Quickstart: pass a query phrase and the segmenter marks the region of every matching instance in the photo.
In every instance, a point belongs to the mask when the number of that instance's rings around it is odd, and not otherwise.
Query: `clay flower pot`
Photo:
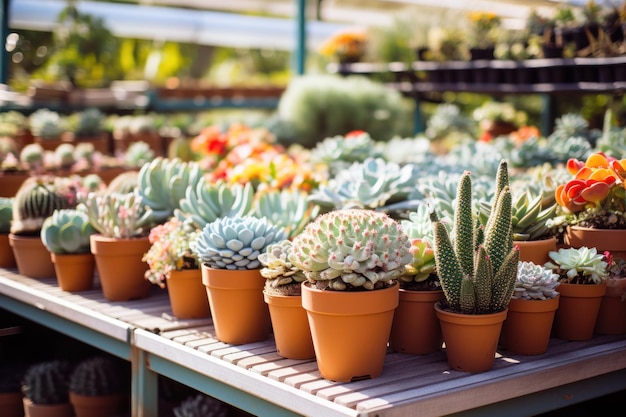
[[[535,355],[545,353],[548,349],[555,313],[559,305],[559,296],[554,298],[543,300],[511,299],[509,303],[509,309],[501,331],[500,342],[501,346],[510,353],[529,355]]]
[[[58,285],[62,290],[70,292],[76,292],[88,290],[93,287],[94,278],[95,262],[93,254],[89,253],[73,254],[61,254],[49,253],[55,269]]]
[[[532,262],[537,265],[543,265],[550,260],[548,253],[557,250],[557,240],[555,236],[550,238],[532,241],[514,241],[513,244],[519,247],[519,253],[520,261]]]
[[[608,279],[606,292],[601,301],[595,328],[595,333],[604,335],[609,334],[626,334],[626,300],[621,299],[626,292],[626,277],[619,279]]]
[[[307,314],[302,305],[302,297],[298,295],[277,295],[264,292],[264,300],[268,306],[276,345],[278,354],[289,359],[310,359],[315,357],[315,353],[309,324]]]
[[[55,278],[56,274],[55,269],[48,250],[43,243],[39,236],[20,236],[11,233],[9,236],[9,242],[12,248],[17,265],[18,273],[27,277],[38,279]]]
[[[606,291],[607,285],[605,283],[589,285],[562,283],[555,289],[560,293],[560,299],[559,306],[556,312],[553,331],[555,336],[562,339],[574,341],[581,341],[591,339],[593,335],[602,299]]]
[[[202,282],[202,275],[200,269],[188,269],[172,271],[167,279],[167,289],[173,315],[180,319],[187,319],[204,318],[209,317],[210,313],[209,304],[205,288]]]

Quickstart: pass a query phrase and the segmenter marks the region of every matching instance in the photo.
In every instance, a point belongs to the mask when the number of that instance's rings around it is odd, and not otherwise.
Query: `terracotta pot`
[[[595,247],[599,253],[606,251],[610,251],[613,257],[626,259],[626,229],[621,230],[603,229],[595,229],[576,226],[568,226],[564,235],[564,240],[565,244],[571,247],[578,248],[583,246],[590,247]]]
[[[12,247],[9,242],[8,234],[0,234],[0,267],[5,268],[14,268],[17,266]]]
[[[54,265],[59,286],[62,290],[70,292],[76,292],[88,290],[93,288],[93,284],[95,265],[94,255],[90,253],[72,254],[58,254],[50,253],[51,259]]]
[[[26,172],[16,172],[14,173],[4,173],[0,174],[0,197],[14,197],[24,181],[29,178],[30,174]]]
[[[10,392],[6,393],[0,393],[0,417],[24,417],[23,396],[21,392]]]
[[[111,301],[125,301],[146,298],[149,294],[152,284],[144,278],[145,273],[148,269],[148,264],[142,261],[142,257],[150,249],[150,243],[148,237],[143,237],[126,239],[105,237],[99,234],[90,235],[90,250],[95,258],[97,270],[104,297]]]
[[[23,399],[24,415],[26,417],[73,417],[74,415],[73,407],[69,402],[65,403],[49,405],[35,404],[30,400],[24,397]]]
[[[35,136],[34,138],[34,142],[40,144],[44,151],[55,151],[58,146],[65,143],[69,143],[70,142],[61,138],[53,139],[44,139],[40,137]]]
[[[602,299],[596,322],[595,333],[600,334],[626,334],[626,299],[622,298],[626,296],[626,277],[619,279],[608,279],[606,292]]]
[[[443,310],[438,301],[435,305],[436,314],[440,321],[448,364],[455,370],[474,373],[485,372],[492,368],[495,360],[495,356],[503,322],[507,315],[508,309],[497,313],[489,314],[461,314]]]
[[[533,300],[511,299],[509,303],[509,310],[502,327],[500,339],[500,345],[509,352],[514,354],[535,355],[545,353],[548,349],[554,317],[559,304],[559,296],[554,298],[543,300]]]
[[[319,372],[323,378],[335,381],[346,382],[375,378],[382,374],[394,313],[399,301],[399,283],[384,289],[369,291],[324,291],[313,288],[307,283],[302,284],[302,304],[308,315]]]
[[[606,281],[605,283],[588,285],[561,283],[556,289],[560,294],[560,299],[559,306],[556,312],[553,329],[553,332],[556,337],[567,340],[578,341],[587,340],[592,338],[602,299],[606,291]]]
[[[268,305],[277,351],[280,356],[290,359],[309,359],[315,357],[315,353],[309,324],[307,314],[302,305],[302,296],[289,296],[268,294],[264,292],[264,300]]]
[[[260,269],[248,270],[230,270],[209,268],[203,263],[202,268],[202,281],[205,286],[217,339],[223,342],[235,345],[251,343],[265,340],[270,337],[271,325],[268,307],[263,298],[263,288],[266,280],[260,275]]]
[[[519,251],[520,261],[532,262],[537,265],[543,265],[550,260],[548,253],[557,250],[557,240],[555,236],[550,238],[533,241],[514,241],[513,244],[519,247]]]
[[[395,312],[390,337],[390,346],[394,351],[416,355],[425,355],[436,352],[442,348],[442,337],[440,325],[434,309],[434,304],[443,298],[443,291],[412,291],[399,289],[399,304]]]
[[[18,273],[27,277],[38,279],[53,278],[56,276],[55,269],[48,250],[43,243],[39,236],[21,236],[13,234],[9,234],[9,242],[12,247],[17,266]]]
[[[167,288],[173,315],[181,319],[189,319],[209,317],[210,313],[209,304],[205,288],[202,282],[202,275],[200,269],[189,269],[183,270],[173,271],[167,281]]]
[[[70,391],[69,396],[71,405],[72,405],[76,417],[107,417],[119,415],[125,400],[124,394],[119,393],[101,396],[85,396],[76,394]]]

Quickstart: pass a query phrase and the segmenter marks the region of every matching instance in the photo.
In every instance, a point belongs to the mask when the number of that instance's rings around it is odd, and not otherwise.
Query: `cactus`
[[[27,178],[14,197],[13,206],[13,217],[11,227],[11,232],[17,235],[30,236],[39,236],[43,224],[46,218],[52,215],[56,209],[75,208],[76,190],[75,185],[71,179],[56,177],[49,177],[43,176]]]
[[[454,240],[446,227],[439,219],[435,211],[431,212],[431,219],[433,226],[436,267],[444,292],[447,309],[465,314],[476,314],[502,311],[506,309],[513,292],[519,258],[519,250],[513,247],[512,221],[511,208],[512,200],[509,183],[507,162],[503,159],[499,165],[496,182],[496,192],[488,220],[483,228],[473,211],[472,192],[472,184],[470,173],[466,171],[459,180],[453,232]]]
[[[319,288],[326,288],[332,290],[371,290],[381,288],[392,282],[405,273],[405,266],[412,260],[409,237],[403,231],[400,224],[384,213],[371,210],[353,209],[331,211],[319,216],[293,239],[293,248],[289,258],[294,265],[303,270],[307,280]]]
[[[558,280],[559,276],[550,269],[540,265],[537,265],[531,262],[521,261],[518,264],[517,275],[513,294],[512,298],[517,299],[540,300],[555,298],[559,293],[554,289],[560,284]]]
[[[270,294],[289,295],[300,295],[301,283],[305,281],[306,277],[301,269],[294,265],[289,259],[293,246],[292,241],[286,239],[274,244],[268,245],[265,252],[260,254],[258,259],[263,267],[260,272],[262,276],[266,279],[264,291]]]
[[[559,275],[559,282],[563,283],[578,284],[600,284],[608,278],[608,264],[605,254],[597,252],[597,248],[589,248],[584,246],[579,248],[562,248],[557,251],[552,251],[548,253],[551,260],[544,264],[544,267],[549,268]]]
[[[69,391],[79,395],[88,396],[102,396],[114,394],[119,392],[124,388],[121,368],[117,362],[108,356],[94,356],[83,360],[76,366],[70,376],[69,383]]]
[[[123,157],[124,164],[128,167],[135,168],[139,168],[154,159],[155,155],[154,151],[150,147],[146,142],[141,141],[131,142]]]
[[[50,252],[57,254],[89,253],[90,249],[90,235],[97,233],[96,229],[92,226],[86,213],[76,209],[62,209],[55,210],[53,214],[44,221],[41,231],[41,238],[43,243]]]
[[[173,409],[175,417],[225,417],[229,415],[229,410],[223,403],[216,399],[206,395],[198,394],[197,395],[189,397],[181,402],[180,404]]]
[[[284,239],[284,232],[280,227],[273,225],[265,218],[259,218],[251,216],[244,216],[240,217],[223,217],[205,225],[195,242],[195,250],[201,262],[214,269],[244,270],[249,269],[261,269],[261,264],[258,258],[260,254],[264,252],[268,246]]]
[[[36,171],[42,168],[44,163],[44,155],[45,151],[41,145],[37,143],[31,143],[24,146],[20,152],[19,157],[20,162],[31,170]]]
[[[251,184],[246,182],[246,185],[236,184],[229,184],[222,181],[211,183],[205,176],[198,181],[196,186],[188,187],[186,191],[185,198],[180,203],[180,209],[175,210],[175,215],[182,220],[186,219],[190,219],[196,227],[203,228],[207,224],[224,217],[240,217],[252,214],[255,194]]]
[[[280,190],[271,189],[258,194],[257,203],[254,208],[254,212],[255,216],[260,218],[265,217],[272,223],[284,229],[289,239],[300,233],[308,223],[314,219],[319,214],[319,206],[308,201],[307,194],[301,191],[284,189]]]
[[[147,206],[151,208],[155,221],[161,223],[173,215],[175,209],[180,208],[180,204],[185,196],[188,187],[195,187],[203,176],[200,166],[195,162],[184,162],[179,159],[169,159],[158,157],[140,168],[138,175],[138,192]]]
[[[60,114],[47,108],[41,108],[32,113],[29,117],[29,122],[31,131],[34,136],[46,140],[59,139],[62,133],[66,131],[66,122]]]
[[[69,120],[72,129],[75,135],[81,137],[96,137],[103,131],[105,115],[97,108],[89,108],[71,115]]]
[[[64,360],[48,360],[50,361],[40,362],[33,365],[28,368],[24,376],[22,388],[23,395],[35,404],[40,404],[45,405],[69,403],[69,381],[72,369],[71,364]]]
[[[74,155],[75,149],[73,145],[69,143],[62,143],[54,149],[54,154],[55,162],[58,167],[62,169],[69,169],[75,162],[75,157]]]
[[[0,197],[0,234],[8,234],[10,231],[11,223],[13,216],[13,197]]]

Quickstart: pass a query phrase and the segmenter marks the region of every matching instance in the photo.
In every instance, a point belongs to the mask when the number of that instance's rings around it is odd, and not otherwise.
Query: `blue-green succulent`
[[[50,252],[57,254],[65,254],[88,253],[90,250],[90,236],[98,232],[91,224],[88,215],[83,211],[76,209],[61,209],[53,211],[53,214],[44,221],[41,231],[41,238],[43,243]]]

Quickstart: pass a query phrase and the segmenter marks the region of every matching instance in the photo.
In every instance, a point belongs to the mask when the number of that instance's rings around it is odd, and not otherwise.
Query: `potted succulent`
[[[558,280],[559,276],[549,268],[526,261],[519,261],[514,291],[509,304],[509,310],[503,325],[500,338],[500,346],[512,353],[534,355],[543,353],[547,351],[556,310],[559,304],[559,294],[556,289],[560,284]]]
[[[103,154],[110,154],[112,151],[108,132],[106,132],[104,123],[106,116],[100,109],[93,107],[71,114],[67,119],[68,129],[71,134],[73,142],[78,143],[84,142],[92,144],[95,150]]]
[[[202,281],[206,288],[216,336],[221,341],[232,344],[242,344],[265,340],[269,337],[271,325],[268,307],[263,298],[264,278],[259,274],[262,266],[258,258],[268,246],[284,240],[284,231],[279,227],[270,223],[267,219],[249,216],[223,217],[205,225],[195,242],[195,249],[201,262]]]
[[[626,238],[626,194],[625,181],[626,163],[601,152],[595,152],[584,161],[572,158],[567,161],[567,170],[574,177],[566,183],[558,186],[555,192],[555,197],[560,209],[557,213],[567,226],[565,230],[564,239],[565,245],[573,247],[595,247],[599,252],[610,251],[614,258],[626,258],[626,251],[622,245]]]
[[[74,412],[71,404],[69,401],[69,382],[72,366],[68,361],[55,359],[45,361],[33,364],[27,369],[23,379],[22,388],[25,417],[33,417],[41,415],[49,415],[54,412],[56,416],[63,417],[73,417]]]
[[[397,279],[405,273],[405,267],[412,259],[409,239],[399,223],[384,213],[365,209],[345,209],[331,211],[319,216],[299,234],[293,238],[293,247],[289,259],[292,263],[303,271],[307,279],[302,285],[302,303],[308,315],[319,370],[322,377],[330,380],[347,382],[354,380],[379,377],[382,373],[394,312],[398,304],[399,285]]]
[[[401,226],[410,238],[412,259],[410,263],[406,265],[406,273],[397,279],[400,285],[399,296],[399,305],[395,312],[390,337],[390,347],[399,352],[411,354],[422,355],[433,353],[441,349],[442,345],[442,336],[438,318],[435,313],[434,304],[443,298],[443,294],[435,266],[434,252],[432,246],[432,229],[427,205],[420,205],[415,211],[410,213],[409,220],[401,220]]]
[[[16,267],[16,263],[12,248],[11,247],[9,241],[9,237],[11,222],[13,215],[13,197],[0,197],[0,267],[7,268],[12,268]]]
[[[230,410],[220,401],[212,397],[199,393],[185,399],[179,404],[173,408],[174,417],[226,417],[230,414]]]
[[[29,177],[28,169],[19,161],[19,153],[22,148],[18,148],[16,141],[13,138],[5,136],[0,136],[0,197],[13,197],[25,179]]]
[[[550,252],[551,261],[543,265],[558,274],[560,284],[557,288],[560,294],[560,302],[555,316],[554,333],[557,337],[567,340],[587,340],[592,338],[602,298],[606,292],[608,273],[608,253],[599,253],[596,248],[590,248],[583,246],[579,248],[561,248],[557,251]]]
[[[306,312],[302,306],[301,285],[306,279],[305,274],[288,259],[292,250],[292,241],[287,238],[277,243],[267,246],[266,251],[260,254],[258,259],[263,267],[260,272],[265,279],[265,285],[263,291],[264,299],[268,306],[276,345],[278,354],[286,358],[295,359],[312,359],[315,355],[310,329]]]
[[[90,251],[90,235],[97,233],[96,229],[92,226],[86,213],[77,209],[57,209],[44,221],[41,231],[41,240],[50,253],[51,259],[54,265],[57,279],[60,288],[65,291],[76,292],[91,289],[93,284],[95,262],[93,255]]]
[[[598,334],[626,334],[626,259],[620,258],[615,258],[609,253],[605,253],[608,264],[607,290],[602,299],[594,331]]]
[[[150,249],[143,255],[143,261],[147,263],[149,268],[145,273],[145,277],[149,282],[162,288],[167,288],[173,315],[180,319],[201,318],[208,317],[210,312],[206,291],[203,285],[198,257],[193,247],[195,241],[201,230],[188,221],[182,221],[175,217],[171,217],[167,222],[153,227],[149,233]]]
[[[136,192],[122,193],[103,191],[105,192],[91,192],[81,196],[79,208],[87,213],[91,224],[98,232],[90,236],[90,249],[95,258],[97,271],[105,298],[112,301],[123,301],[148,297],[151,287],[150,282],[145,279],[145,274],[149,267],[143,260],[143,255],[150,249],[149,230],[154,224],[151,217],[151,210],[142,204],[142,199]]]
[[[468,372],[483,372],[489,370],[493,365],[502,323],[506,317],[508,306],[514,287],[520,250],[513,246],[512,217],[512,198],[510,190],[507,161],[501,160],[498,169],[493,206],[485,226],[481,226],[474,211],[471,174],[466,170],[459,180],[456,209],[454,214],[453,241],[450,232],[434,211],[430,214],[433,225],[435,261],[445,298],[434,306],[441,324],[448,362],[454,369]]]
[[[59,113],[47,108],[41,108],[34,111],[29,117],[29,125],[33,136],[34,142],[40,144],[43,148],[45,150],[53,151],[59,144],[63,143],[63,134],[67,132],[66,119]]]
[[[73,407],[76,417],[107,417],[118,414],[122,409],[126,396],[124,379],[121,365],[111,356],[97,355],[81,360],[75,367],[70,375],[68,384],[69,400]]]
[[[56,209],[75,208],[77,185],[73,179],[50,176],[39,176],[30,178],[24,182],[13,200],[13,215],[9,237],[9,242],[13,250],[19,273],[32,278],[55,278],[55,270],[49,253],[41,240],[41,229],[46,218],[53,214]]]

